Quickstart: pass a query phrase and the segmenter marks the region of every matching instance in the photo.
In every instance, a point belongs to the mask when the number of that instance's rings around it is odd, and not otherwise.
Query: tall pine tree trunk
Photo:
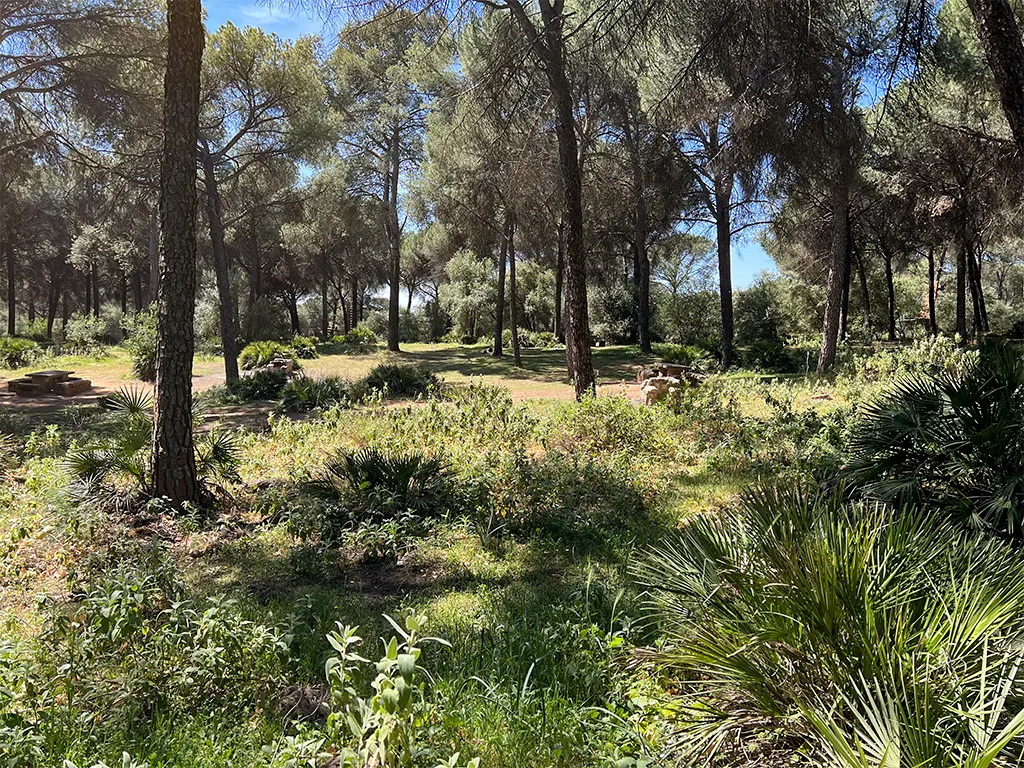
[[[7,288],[7,333],[11,336],[15,336],[16,326],[16,283],[17,279],[13,241],[13,232],[9,222],[5,227],[2,248],[6,264]]]
[[[849,191],[845,181],[845,174],[841,174],[832,192],[832,240],[830,248],[830,254],[825,313],[823,325],[823,336],[817,369],[819,373],[828,372],[835,362],[842,322],[842,309],[847,281],[847,270],[848,250],[847,246],[849,205]]]
[[[516,257],[514,239],[516,225],[514,214],[510,214],[507,226],[507,236],[509,265],[510,315],[510,325],[514,362],[515,367],[522,368],[519,335],[517,301],[516,272]]]
[[[956,320],[955,332],[960,336],[961,341],[965,341],[967,337],[966,304],[967,276],[967,254],[968,244],[963,239],[958,248],[956,271]]]
[[[495,312],[495,331],[494,342],[491,354],[495,357],[503,357],[503,334],[505,303],[506,268],[508,257],[509,235],[509,218],[507,214],[500,237],[498,260],[497,285],[497,296]]]
[[[508,7],[531,47],[541,61],[547,78],[554,108],[555,131],[558,148],[558,166],[562,188],[566,235],[564,282],[565,299],[564,317],[567,369],[578,399],[595,392],[587,298],[586,265],[586,246],[584,236],[582,194],[582,177],[574,114],[574,99],[567,73],[564,32],[564,0],[538,0],[542,25],[538,31],[523,2],[513,0]]]
[[[553,332],[558,342],[564,342],[563,310],[564,254],[565,250],[564,227],[562,219],[560,217],[557,232],[558,239],[556,253],[555,278],[555,292],[554,323]]]
[[[887,340],[891,342],[896,341],[896,306],[893,267],[893,258],[890,253],[884,252],[883,257],[887,294]]]
[[[722,336],[721,353],[722,370],[726,370],[733,364],[735,335],[731,261],[731,199],[732,177],[725,178],[716,173],[715,184],[715,199],[716,245],[720,291]]]
[[[211,238],[214,268],[218,293],[220,325],[226,380],[230,382],[239,378],[234,309],[230,281],[230,274],[223,222],[221,200],[219,192],[215,165],[209,149],[204,145],[201,151],[201,160],[203,167],[207,214]]]
[[[938,331],[936,311],[936,303],[938,287],[936,281],[936,268],[934,254],[934,247],[929,247],[927,258],[928,266],[928,295],[927,304],[929,327],[930,334],[934,336],[938,335]]]
[[[95,318],[100,318],[100,303],[99,282],[98,267],[94,262],[91,268],[92,278],[93,300],[93,313]]]
[[[385,175],[385,213],[390,261],[389,270],[389,279],[388,350],[394,352],[400,352],[400,292],[401,270],[401,233],[398,215],[399,178],[401,162],[401,149],[399,128],[395,126],[392,131],[391,144],[387,159],[388,169]]]
[[[157,294],[157,349],[155,409],[153,435],[153,493],[170,499],[176,505],[200,502],[201,490],[197,476],[192,430],[192,367],[194,352],[194,313],[196,270],[196,147],[198,137],[200,74],[205,34],[201,0],[168,0],[168,51],[164,81],[163,144],[160,181],[161,205],[160,279]]]
[[[1024,47],[1011,4],[1006,0],[967,0],[975,20],[988,63],[1000,93],[1002,106],[1020,153],[1024,156]]]

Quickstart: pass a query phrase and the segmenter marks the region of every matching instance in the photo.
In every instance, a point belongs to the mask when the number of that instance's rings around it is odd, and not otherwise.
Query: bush
[[[867,357],[853,359],[842,367],[843,371],[861,383],[889,382],[901,376],[921,374],[928,375],[955,372],[972,363],[978,356],[978,351],[965,348],[952,338],[943,336],[934,336],[919,340],[907,346],[891,349],[883,349]]]
[[[102,349],[107,329],[107,324],[102,318],[98,318],[92,315],[74,314],[68,320],[61,333],[61,345],[64,351],[70,353],[87,355]]]
[[[373,368],[362,383],[368,391],[386,391],[388,395],[420,396],[428,394],[431,390],[439,386],[440,381],[435,374],[425,367],[420,365],[404,365],[392,363],[382,363]]]
[[[239,364],[243,370],[248,370],[263,367],[275,359],[282,358],[296,361],[296,355],[292,349],[276,341],[256,341],[247,345],[241,352],[239,356]]]
[[[303,376],[294,379],[288,383],[280,393],[282,410],[289,412],[308,412],[347,403],[349,399],[349,385],[346,380],[336,377],[316,379]]]
[[[707,370],[714,367],[715,361],[713,355],[703,348],[695,345],[666,345],[655,345],[654,352],[666,363],[690,366],[702,370]]]
[[[306,336],[295,335],[289,345],[296,358],[301,359],[314,359],[318,357],[317,342],[315,338]]]
[[[440,459],[413,453],[401,454],[374,448],[365,448],[360,450],[340,453],[327,464],[322,475],[306,485],[316,495],[339,503],[318,509],[292,522],[292,530],[304,538],[314,534],[326,546],[337,546],[347,535],[375,539],[386,535],[392,542],[413,530],[426,519],[439,517],[456,508],[458,504],[449,470]],[[366,550],[367,540],[355,542]],[[391,529],[379,527],[391,522]]]
[[[664,655],[695,698],[676,710],[685,714],[678,742],[696,760],[725,737],[743,745],[771,732],[785,739],[811,763],[865,767],[890,764],[881,755],[899,753],[899,765],[948,767],[991,764],[978,758],[987,749],[998,764],[1017,764],[1024,732],[1017,639],[1024,630],[1024,565],[1010,544],[966,534],[947,521],[873,505],[845,504],[838,495],[806,494],[791,488],[771,487],[746,493],[737,511],[695,519],[644,556],[637,572],[640,583],[656,596],[659,614],[672,642]]]
[[[70,452],[65,461],[66,468],[78,484],[76,495],[116,506],[133,503],[137,495],[149,495],[152,490],[151,444],[153,401],[150,395],[140,390],[123,389],[105,399],[104,404],[113,414],[113,435]],[[225,432],[209,432],[196,437],[194,448],[199,478],[207,482],[237,480],[238,451],[233,434]]]
[[[32,340],[15,337],[0,337],[0,366],[12,369],[27,366],[40,356],[41,352],[40,346]]]
[[[897,504],[916,504],[968,526],[1024,539],[1024,484],[1021,479],[1024,449],[1024,355],[1014,347],[992,343],[958,369],[942,373],[904,375],[879,397],[864,405],[850,444],[850,459],[844,474],[870,497]]]
[[[375,352],[379,345],[379,339],[373,331],[364,326],[359,326],[346,333],[334,336],[331,341],[332,346],[330,352],[334,354],[367,354]]]
[[[807,360],[802,356],[789,349],[780,342],[764,340],[753,343],[741,352],[741,358],[745,367],[776,373],[796,373],[804,370]]]
[[[283,390],[288,383],[288,376],[283,370],[261,370],[248,375],[242,376],[228,383],[226,388],[230,400],[241,403],[263,400],[274,400],[280,397]]]
[[[136,378],[146,382],[153,382],[156,378],[156,361],[157,349],[156,326],[156,304],[147,309],[132,316],[126,316],[123,322],[127,337],[125,345],[131,354],[133,373]]]

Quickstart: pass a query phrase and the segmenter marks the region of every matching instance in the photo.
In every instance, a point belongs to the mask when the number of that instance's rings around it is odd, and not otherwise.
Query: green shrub
[[[229,402],[244,403],[262,400],[274,400],[279,398],[288,383],[288,374],[282,370],[260,370],[231,381],[226,386]]]
[[[148,496],[153,489],[151,450],[153,401],[149,394],[141,390],[123,389],[105,399],[104,404],[113,414],[112,435],[68,452],[64,465],[77,483],[74,494],[80,498],[94,500],[116,508],[134,504],[139,496]],[[196,436],[194,443],[199,478],[208,483],[237,479],[238,449],[233,434],[221,431],[213,431]]]
[[[239,364],[243,370],[250,370],[268,365],[272,360],[281,358],[296,361],[296,356],[292,349],[276,341],[255,341],[245,346],[239,355]]]
[[[904,375],[953,373],[972,363],[978,356],[978,352],[959,345],[953,337],[935,336],[916,341],[909,345],[897,348],[880,350],[867,357],[854,358],[842,366],[842,371],[858,382],[870,383],[887,382]]]
[[[370,329],[363,326],[358,326],[345,334],[337,335],[332,338],[330,352],[332,354],[369,354],[375,352],[379,345],[379,338]]]
[[[46,317],[38,317],[26,324],[24,329],[23,336],[38,342],[43,342],[48,341],[47,328],[48,323]]]
[[[108,325],[104,319],[89,315],[76,313],[69,318],[60,334],[60,344],[63,350],[68,353],[86,355],[95,353],[103,348]]]
[[[309,487],[319,495],[341,501],[347,505],[350,519],[357,520],[381,521],[406,512],[420,518],[439,517],[451,510],[457,503],[449,470],[443,461],[437,458],[414,454],[399,454],[374,448],[365,448],[355,451],[341,453],[328,462],[321,477],[309,483]]]
[[[643,556],[637,571],[639,582],[655,596],[660,618],[670,640],[664,659],[684,682],[679,745],[695,761],[725,738],[745,745],[771,733],[802,749],[809,763],[863,768],[889,764],[883,754],[899,754],[899,765],[946,766],[1014,764],[1020,759],[1024,722],[1018,639],[1024,631],[1024,563],[1010,544],[966,534],[948,521],[873,505],[845,504],[838,495],[807,494],[791,488],[771,487],[748,492],[737,510],[695,519]],[[988,749],[996,764],[979,758]]]
[[[365,388],[371,391],[386,391],[388,395],[420,396],[425,395],[439,386],[440,382],[436,375],[427,368],[420,365],[406,365],[394,363],[383,363],[374,367],[363,381]]]
[[[336,377],[318,379],[302,376],[289,381],[280,393],[282,410],[289,412],[307,412],[349,403],[350,385],[346,380]]]
[[[741,357],[744,367],[752,368],[768,372],[783,373],[793,373],[803,371],[807,362],[802,355],[796,354],[780,342],[764,340],[752,343],[749,347],[741,351]],[[811,364],[817,364],[812,359]]]
[[[132,357],[133,376],[146,382],[154,382],[156,378],[156,362],[157,348],[156,325],[156,304],[147,309],[131,316],[126,316],[123,323],[127,338],[125,344]]]
[[[41,355],[41,347],[32,340],[15,337],[4,336],[0,338],[0,366],[11,369],[23,367],[29,365]]]
[[[714,367],[715,361],[713,355],[703,348],[695,345],[665,345],[655,345],[654,352],[666,363],[690,366],[702,370],[708,370]]]
[[[290,343],[290,348],[298,359],[313,359],[318,358],[317,343],[315,338],[306,336],[295,335]]]
[[[904,375],[878,397],[864,405],[852,437],[845,476],[870,497],[897,504],[916,504],[941,515],[949,515],[963,524],[1017,538],[1024,538],[1024,483],[1021,472],[1024,456],[1024,356],[1015,347],[992,343],[958,367],[941,373]]]

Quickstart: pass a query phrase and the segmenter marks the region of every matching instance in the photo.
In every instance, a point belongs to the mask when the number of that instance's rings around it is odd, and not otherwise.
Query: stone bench
[[[72,396],[87,392],[92,389],[91,381],[78,378],[71,378],[55,385],[55,391],[62,396]]]
[[[8,390],[13,392],[20,397],[37,397],[46,393],[44,386],[29,379],[16,379],[8,381]]]

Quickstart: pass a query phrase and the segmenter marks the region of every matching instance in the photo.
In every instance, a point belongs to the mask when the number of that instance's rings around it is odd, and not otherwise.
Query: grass
[[[234,706],[182,707],[173,703],[174,681],[160,683],[172,701],[141,720],[50,730],[42,766],[59,765],[65,756],[85,766],[100,758],[113,765],[124,751],[154,767],[223,765],[228,761],[272,766],[271,755],[297,727],[281,717],[274,700],[297,685],[321,687],[328,648],[324,635],[338,622],[360,626],[367,658],[377,658],[377,637],[394,633],[382,614],[398,615],[411,607],[428,615],[430,634],[448,639],[452,647],[425,650],[429,700],[435,708],[428,740],[441,760],[456,751],[481,758],[483,765],[590,766],[637,758],[668,743],[664,716],[674,685],[633,651],[660,642],[626,571],[634,552],[687,519],[721,510],[764,468],[765,445],[785,447],[803,439],[766,399],[791,399],[798,410],[827,408],[825,384],[803,379],[726,378],[681,412],[643,408],[616,395],[634,366],[650,362],[627,347],[594,349],[602,398],[577,405],[564,378],[562,350],[524,350],[524,370],[468,347],[410,344],[400,358],[426,366],[450,383],[478,386],[461,400],[368,406],[295,420],[273,414],[265,426],[239,430],[241,479],[214,520],[148,512],[116,517],[72,498],[62,458],[72,445],[109,432],[109,417],[93,406],[77,406],[50,413],[0,413],[0,431],[17,435],[20,464],[0,487],[0,632],[30,655],[49,634],[53,615],[83,615],[80,596],[113,573],[147,574],[152,553],[164,553],[181,582],[180,596],[198,606],[223,595],[237,601],[236,611],[248,621],[272,627],[297,622],[273,697],[257,704],[238,694]],[[367,560],[356,538],[335,552],[297,536],[290,521],[318,509],[301,485],[340,449],[372,446],[443,456],[463,489],[486,488],[486,501],[501,510],[496,533],[482,507],[466,506],[463,513],[402,541],[401,555],[389,560]],[[385,358],[381,355],[331,356],[303,362],[310,375],[358,377]],[[59,362],[80,371],[91,365],[114,381],[126,381],[128,360],[118,351],[103,359],[66,359]],[[131,654],[119,651],[104,663],[99,690],[148,668],[122,665]],[[232,652],[222,656],[225,676],[245,677]],[[69,649],[60,644],[46,654],[56,660]],[[218,360],[205,360],[196,371],[218,367]],[[87,687],[90,676],[83,670],[77,684]],[[5,704],[0,698],[0,729],[4,728]]]

